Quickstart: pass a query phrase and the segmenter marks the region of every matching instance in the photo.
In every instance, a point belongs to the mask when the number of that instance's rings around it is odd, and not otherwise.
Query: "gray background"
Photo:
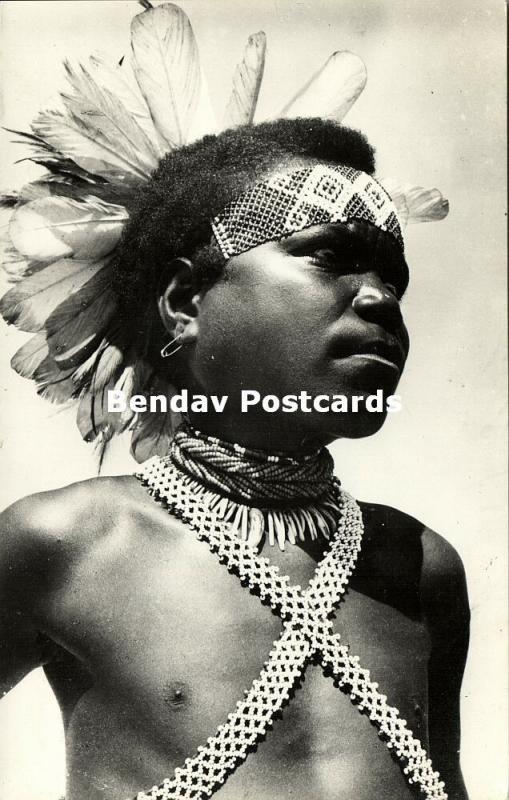
[[[366,90],[345,121],[365,131],[378,150],[378,174],[438,187],[450,198],[451,214],[443,223],[410,227],[406,246],[413,279],[403,307],[412,338],[411,356],[400,388],[404,409],[389,419],[383,431],[370,440],[336,443],[332,449],[343,484],[360,498],[394,505],[426,522],[456,545],[466,564],[472,608],[472,643],[463,692],[463,767],[472,800],[500,800],[505,796],[507,767],[506,702],[505,385],[505,321],[504,6],[501,0],[433,2],[416,0],[339,0],[241,2],[188,0],[181,3],[192,18],[214,104],[220,118],[233,71],[248,35],[263,28],[268,35],[268,56],[258,118],[275,113],[334,49],[351,49],[366,61],[369,78]],[[119,57],[128,51],[129,20],[140,9],[135,2],[99,0],[95,2],[6,2],[2,4],[3,125],[23,129],[63,82],[62,59],[67,56],[85,57],[96,49]],[[9,371],[7,358],[26,338],[2,326],[2,506],[23,495],[94,475],[96,461],[90,448],[81,442],[71,412],[50,407],[35,397],[32,386]],[[14,800],[55,800],[63,786],[63,743],[58,711],[40,672],[29,676],[0,706],[0,796]],[[37,173],[26,163],[13,167],[11,162],[25,154],[3,134],[3,188],[19,185]],[[112,473],[131,469],[125,441],[115,445],[105,468]]]

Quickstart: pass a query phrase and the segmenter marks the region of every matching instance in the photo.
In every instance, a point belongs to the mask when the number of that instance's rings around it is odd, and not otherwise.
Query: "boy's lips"
[[[367,362],[378,363],[401,371],[404,365],[406,359],[406,355],[400,343],[396,341],[392,342],[378,339],[379,340],[356,341],[355,343],[351,343],[347,350],[343,350],[336,358],[347,359],[365,360]]]
[[[401,372],[401,368],[398,364],[391,360],[376,354],[366,353],[357,353],[346,358],[350,359],[370,361],[384,365]]]

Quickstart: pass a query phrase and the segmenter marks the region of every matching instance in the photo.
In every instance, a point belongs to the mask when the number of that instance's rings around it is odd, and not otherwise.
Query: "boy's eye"
[[[365,260],[347,251],[339,253],[338,251],[330,247],[325,246],[311,248],[303,254],[311,263],[338,274],[345,274],[350,273],[354,274],[371,269],[379,274],[387,290],[391,292],[400,301],[405,289],[399,285],[399,281],[393,282],[395,277],[394,270],[390,268],[386,263],[382,266],[375,263],[371,264],[367,264]],[[383,280],[386,276],[387,280]]]
[[[384,282],[384,286],[393,294],[398,298],[400,293],[398,291],[395,285],[389,282]]]
[[[330,248],[317,248],[308,254],[309,258],[319,263],[331,264],[338,262],[338,256],[336,252]]]
[[[316,247],[305,254],[309,261],[317,266],[325,269],[339,275],[354,274],[364,270],[363,262],[353,255],[347,252],[338,252],[338,250],[328,247]]]

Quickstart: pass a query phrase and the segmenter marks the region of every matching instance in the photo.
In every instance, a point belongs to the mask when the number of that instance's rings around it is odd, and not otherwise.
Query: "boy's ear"
[[[165,286],[161,287],[158,302],[159,311],[162,322],[168,333],[174,336],[180,335],[180,344],[189,343],[195,340],[198,332],[198,317],[201,298],[201,294],[197,292],[193,279],[193,267],[192,262],[185,258],[176,258],[167,266],[171,277]]]

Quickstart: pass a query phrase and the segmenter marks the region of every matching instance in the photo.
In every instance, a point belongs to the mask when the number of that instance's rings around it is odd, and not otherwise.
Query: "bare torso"
[[[32,621],[44,637],[45,671],[61,706],[65,723],[68,773],[67,800],[122,800],[163,781],[217,730],[257,676],[281,628],[281,621],[234,577],[190,530],[159,507],[133,477],[95,482],[95,503],[85,511],[84,488],[62,490],[61,502],[68,505],[74,529],[45,543],[52,563]],[[293,699],[256,750],[214,795],[223,800],[309,798],[316,800],[402,800],[413,797],[399,767],[368,720],[316,665],[309,665]],[[427,531],[415,521],[379,506],[363,506],[366,530],[361,556],[349,590],[337,613],[335,627],[400,712],[424,746],[428,746],[428,665],[432,638],[420,598]],[[320,553],[289,545],[284,553],[267,545],[264,553],[298,584],[304,587],[312,576]]]

